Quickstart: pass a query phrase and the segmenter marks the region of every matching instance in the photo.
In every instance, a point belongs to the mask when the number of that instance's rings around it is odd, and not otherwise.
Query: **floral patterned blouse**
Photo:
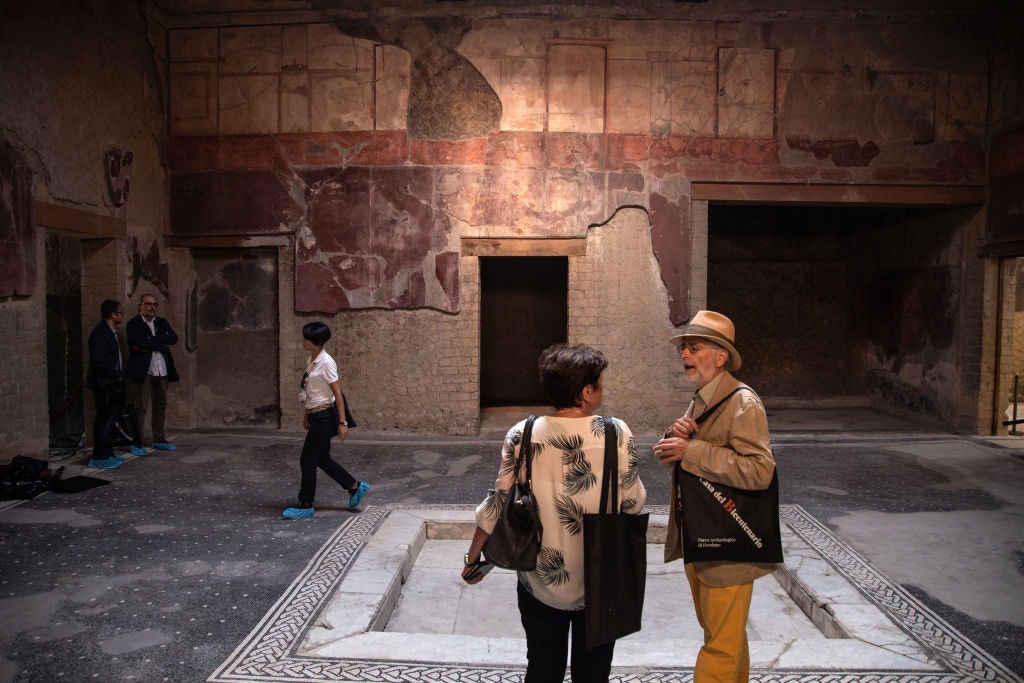
[[[583,514],[598,512],[604,459],[604,423],[602,417],[566,418],[543,416],[535,421],[532,434],[532,490],[538,503],[543,530],[542,543],[536,570],[518,573],[520,582],[540,601],[556,609],[579,610],[584,607]],[[524,427],[525,420],[513,426],[506,435],[502,450],[500,468],[494,487],[476,510],[477,525],[489,534],[493,530],[502,504],[513,482],[513,474]],[[632,433],[624,422],[613,417],[618,433],[619,503],[624,513],[640,513],[646,500],[646,490],[639,476],[637,448]],[[525,465],[519,476],[525,480]]]

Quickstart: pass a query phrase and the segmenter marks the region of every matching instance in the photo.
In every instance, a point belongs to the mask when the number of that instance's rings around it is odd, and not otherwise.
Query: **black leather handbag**
[[[516,461],[513,484],[503,501],[497,522],[482,550],[485,559],[493,565],[508,569],[531,571],[535,569],[541,543],[542,527],[536,502],[530,489],[531,473],[531,441],[532,429],[536,416],[530,415],[525,424]],[[520,474],[524,460],[526,477],[520,482]]]

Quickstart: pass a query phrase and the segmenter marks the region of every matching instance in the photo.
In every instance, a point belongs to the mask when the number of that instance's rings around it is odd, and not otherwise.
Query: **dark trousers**
[[[93,389],[95,408],[95,414],[93,430],[93,444],[92,459],[99,460],[106,460],[113,456],[113,448],[111,440],[111,435],[116,417],[118,406],[110,404],[107,391],[100,389]]]
[[[142,383],[126,380],[126,389],[128,404],[133,409],[137,424],[137,430],[133,437],[133,445],[142,447],[142,439],[143,423],[147,410],[147,404],[151,404],[151,429],[154,443],[166,442],[165,422],[168,380],[166,376],[159,377],[148,374]]]
[[[309,425],[300,458],[301,481],[298,502],[303,505],[312,505],[315,498],[318,468],[322,470],[337,483],[349,491],[359,482],[339,464],[331,459],[330,454],[331,439],[336,436],[340,419],[336,405],[328,409],[308,416]]]
[[[572,629],[570,670],[572,683],[608,683],[615,642],[588,651],[586,647],[584,610],[572,611],[560,610],[549,606],[534,598],[521,583],[517,583],[518,603],[522,623],[526,634],[528,663],[524,683],[559,683],[563,680],[569,651],[569,633]]]

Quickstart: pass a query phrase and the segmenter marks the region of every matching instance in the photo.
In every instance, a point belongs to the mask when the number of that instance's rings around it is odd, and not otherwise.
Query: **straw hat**
[[[735,329],[733,324],[729,318],[717,312],[702,310],[696,313],[679,335],[672,336],[669,341],[678,347],[687,339],[692,338],[707,339],[725,348],[729,353],[729,358],[726,364],[725,369],[731,372],[737,370],[741,367],[741,357],[734,344]]]

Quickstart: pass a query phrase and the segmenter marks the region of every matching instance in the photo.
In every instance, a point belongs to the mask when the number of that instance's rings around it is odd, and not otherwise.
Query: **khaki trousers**
[[[704,631],[704,644],[699,651],[694,671],[693,683],[747,683],[749,676],[749,650],[746,628],[753,589],[753,582],[727,587],[713,587],[701,582],[690,563],[685,568],[692,595],[698,622]]]

